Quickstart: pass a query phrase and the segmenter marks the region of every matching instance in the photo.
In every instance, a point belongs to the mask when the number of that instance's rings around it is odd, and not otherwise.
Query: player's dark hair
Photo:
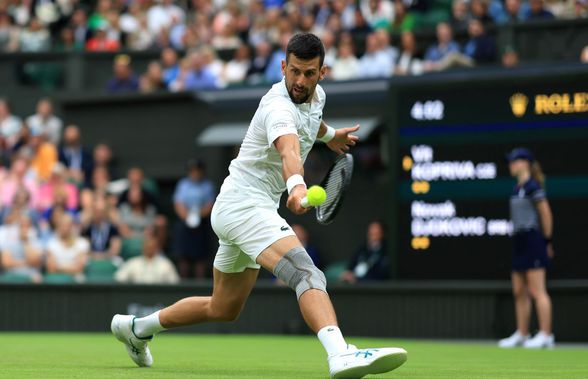
[[[286,53],[286,62],[291,54],[293,54],[299,59],[306,60],[310,60],[320,56],[319,62],[319,66],[322,67],[324,62],[325,52],[324,47],[320,39],[315,35],[311,33],[298,33],[291,38],[287,46]]]

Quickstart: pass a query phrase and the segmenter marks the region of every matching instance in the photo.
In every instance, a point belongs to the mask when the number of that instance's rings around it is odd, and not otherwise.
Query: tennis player
[[[325,75],[324,48],[319,38],[312,34],[296,34],[287,45],[286,60],[282,62],[283,80],[275,84],[261,100],[237,156],[229,165],[229,176],[225,179],[211,214],[212,227],[219,238],[219,248],[214,261],[213,292],[211,297],[190,297],[143,318],[137,318],[131,315],[114,315],[111,328],[115,337],[125,344],[129,355],[138,366],[152,366],[153,359],[147,345],[157,333],[167,329],[213,321],[233,321],[239,316],[257,278],[260,267],[265,268],[291,287],[296,293],[303,318],[327,351],[330,373],[333,378],[359,378],[365,375],[391,371],[405,362],[407,352],[400,348],[380,348],[359,350],[346,342],[338,326],[335,312],[326,290],[325,276],[315,266],[290,226],[277,212],[282,192],[288,190],[287,208],[295,214],[304,214],[308,209],[301,207],[301,201],[306,195],[307,189],[303,176],[303,163],[317,139],[327,144],[329,148],[340,154],[349,150],[359,140],[353,134],[360,126],[335,130],[321,119],[326,97],[324,91],[318,83]]]
[[[554,344],[554,337],[551,331],[552,317],[551,299],[546,289],[546,269],[554,253],[551,240],[552,236],[553,223],[551,210],[544,189],[544,176],[540,165],[529,150],[524,148],[516,148],[507,155],[511,175],[517,179],[510,201],[511,220],[514,228],[514,246],[511,277],[515,304],[517,330],[509,337],[499,341],[499,347],[510,348],[520,346],[527,348],[552,348]],[[539,322],[539,332],[531,338],[529,332],[529,325],[531,313],[531,299],[534,300]]]

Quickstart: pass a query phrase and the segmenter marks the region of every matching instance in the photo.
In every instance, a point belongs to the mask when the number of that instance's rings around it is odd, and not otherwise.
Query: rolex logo
[[[525,95],[521,93],[514,93],[510,98],[510,103],[513,114],[517,117],[523,117],[526,112],[527,107],[528,103],[528,97]]]

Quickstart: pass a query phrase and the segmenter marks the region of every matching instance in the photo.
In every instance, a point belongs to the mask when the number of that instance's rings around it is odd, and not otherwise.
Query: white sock
[[[326,351],[329,356],[330,356],[345,352],[347,349],[347,344],[343,337],[340,329],[336,326],[326,326],[319,330],[317,335],[319,339]]]
[[[150,337],[159,332],[166,330],[161,324],[159,319],[159,315],[160,311],[155,312],[150,315],[140,318],[136,318],[134,321],[133,333],[140,338],[146,338]]]

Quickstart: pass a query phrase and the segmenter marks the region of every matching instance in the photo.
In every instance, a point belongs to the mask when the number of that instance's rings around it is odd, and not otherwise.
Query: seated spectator
[[[32,17],[29,22],[27,27],[22,30],[19,37],[19,51],[24,52],[41,52],[48,51],[51,47],[50,33],[40,22],[36,17]]]
[[[473,60],[465,55],[461,54],[459,45],[454,41],[451,28],[448,23],[439,23],[437,26],[437,35],[438,43],[429,48],[425,56],[425,61],[423,65],[423,69],[428,72],[433,71],[440,71],[451,68],[452,66],[473,67]]]
[[[118,167],[111,148],[108,144],[102,142],[95,145],[93,152],[94,169],[99,167],[107,170],[109,178],[115,179],[119,177],[119,172]]]
[[[281,43],[281,48],[275,51],[271,54],[269,62],[264,73],[265,81],[269,83],[275,83],[281,81],[283,77],[282,71],[281,62],[286,60],[286,52],[287,44],[291,36],[290,34],[285,34],[280,37]]]
[[[378,221],[373,221],[368,226],[366,242],[356,252],[349,263],[346,271],[341,274],[340,280],[352,284],[362,281],[379,280],[384,280],[389,278],[390,264],[384,233],[384,228],[382,223]]]
[[[123,263],[116,273],[115,276],[116,281],[121,282],[143,284],[173,284],[179,282],[179,277],[175,268],[170,260],[161,252],[161,248],[156,237],[151,233],[146,233],[143,243],[143,252],[142,256],[134,257]]]
[[[454,41],[451,26],[445,22],[440,22],[436,28],[437,44],[430,46],[425,55],[425,62],[438,62],[440,61],[450,54],[460,52],[460,48],[457,42]]]
[[[153,35],[159,35],[163,30],[167,30],[172,26],[174,22],[184,23],[186,16],[184,10],[177,5],[174,4],[174,0],[162,0],[161,2],[149,8],[147,12],[147,17],[149,29]]]
[[[105,197],[98,196],[94,200],[92,210],[91,223],[82,231],[82,235],[90,241],[90,258],[94,260],[102,260],[107,259],[115,262],[120,261],[121,240],[119,236],[118,228],[114,225],[110,219],[109,214],[108,205]]]
[[[104,21],[98,28],[95,32],[95,35],[87,41],[86,46],[86,50],[90,52],[114,52],[119,51],[121,47],[119,41],[115,39],[111,39],[108,35],[108,23]]]
[[[402,48],[401,53],[396,65],[395,72],[396,75],[418,75],[422,74],[424,69],[423,62],[417,56],[417,50],[416,41],[413,32],[403,32],[401,36],[401,42]]]
[[[4,12],[0,12],[0,53],[8,53],[16,51],[18,48],[18,40],[20,31],[18,26],[14,25],[8,13]]]
[[[521,0],[505,0],[506,22],[520,22],[525,20],[528,9],[524,9],[522,5]]]
[[[27,205],[32,208],[37,208],[39,205],[39,185],[31,173],[29,163],[25,156],[21,155],[17,155],[13,159],[11,166],[6,178],[4,178],[0,187],[0,207],[8,207],[13,205],[13,201],[17,193],[23,191],[27,192],[28,203]]]
[[[30,116],[26,119],[26,123],[33,134],[42,134],[46,140],[56,145],[59,145],[61,139],[61,135],[63,123],[61,119],[53,114],[53,106],[51,100],[48,98],[43,98],[38,101],[35,115]]]
[[[468,4],[467,0],[453,0],[452,6],[451,25],[452,29],[459,32],[464,31],[468,28],[468,23],[471,18],[471,14],[469,13]]]
[[[128,192],[128,200],[119,205],[119,229],[120,233],[123,238],[141,238],[147,229],[154,227],[157,211],[155,207],[147,202],[144,193],[141,188],[131,187]]]
[[[407,6],[404,1],[400,0],[394,0],[394,18],[391,29],[391,32],[397,34],[415,30],[416,18],[414,14],[408,11]]]
[[[327,29],[320,34],[320,38],[323,44],[325,51],[325,62],[334,62],[337,56],[337,46],[335,45],[336,41],[336,37],[334,33]]]
[[[496,47],[494,38],[486,33],[483,23],[476,19],[472,19],[469,23],[468,29],[469,39],[464,48],[464,54],[473,59],[476,64],[481,64],[493,62],[496,57]]]
[[[116,55],[114,62],[114,75],[107,84],[107,91],[113,93],[121,93],[136,92],[139,87],[139,82],[131,67],[131,59],[127,54]]]
[[[143,14],[139,14],[137,19],[138,21],[137,29],[128,34],[127,38],[127,42],[128,46],[131,50],[140,51],[146,50],[153,47],[155,43],[155,37],[149,29],[147,16]]]
[[[387,78],[393,75],[393,63],[385,52],[381,50],[376,34],[372,33],[367,36],[366,43],[366,51],[359,61],[359,78]]]
[[[234,21],[229,21],[225,23],[225,24],[220,33],[215,35],[212,39],[211,43],[212,47],[218,50],[225,50],[223,49],[231,50],[239,48],[243,43],[236,33],[236,26]]]
[[[386,29],[390,27],[395,16],[393,3],[389,0],[361,0],[359,3],[363,16],[372,29],[382,28]]]
[[[162,66],[157,61],[153,61],[148,64],[147,71],[139,78],[139,88],[140,92],[145,93],[149,93],[159,91],[166,88],[163,79],[163,75]]]
[[[247,45],[243,45],[238,48],[235,51],[233,58],[225,65],[222,76],[223,77],[223,81],[229,85],[234,84],[239,84],[243,83],[246,77],[248,71],[250,67],[250,57],[249,48]]]
[[[168,87],[178,77],[180,70],[180,65],[179,65],[177,52],[171,48],[166,48],[161,51],[161,61],[163,69],[163,78],[164,84]]]
[[[384,53],[393,64],[398,60],[399,52],[396,47],[392,46],[391,35],[387,30],[383,29],[378,29],[373,33],[375,33],[379,45],[379,49]]]
[[[339,45],[338,52],[339,54],[333,66],[331,73],[331,77],[335,80],[347,80],[356,79],[359,75],[359,61],[354,54],[353,49],[353,45],[349,42],[341,42]]]
[[[143,170],[138,167],[131,167],[127,172],[127,177],[124,181],[124,187],[120,193],[119,191],[118,203],[119,207],[122,203],[128,202],[130,189],[137,188],[142,190],[144,200],[149,204],[154,206],[159,211],[159,203],[156,194],[153,190],[154,189],[149,187],[150,180],[146,179]]]
[[[44,182],[50,179],[53,168],[58,161],[58,151],[55,145],[47,141],[43,135],[31,133],[28,146],[31,151],[31,167],[37,178],[40,182]]]
[[[57,273],[68,274],[79,280],[83,277],[84,269],[87,261],[90,248],[88,241],[79,236],[75,226],[73,217],[68,214],[62,214],[57,222],[56,234],[47,242],[47,273]]]
[[[113,7],[113,2],[110,0],[98,0],[96,4],[94,12],[90,16],[87,23],[89,27],[92,31],[95,31],[101,27],[104,26],[107,21],[108,17],[107,18],[108,13]]]
[[[21,136],[23,126],[22,121],[19,117],[13,115],[8,100],[4,98],[0,98],[0,143],[1,141],[0,148],[6,148],[10,150],[14,147],[19,140]]]
[[[73,13],[69,23],[70,28],[73,30],[74,36],[75,50],[79,51],[84,49],[88,40],[89,40],[91,32],[88,24],[86,11],[82,8],[77,8]]]
[[[264,73],[266,70],[270,60],[271,54],[271,47],[269,43],[264,40],[258,43],[255,47],[255,55],[252,60],[250,67],[247,73],[247,79],[248,83],[253,85],[261,83],[264,81]]]
[[[188,165],[188,176],[180,180],[176,187],[173,198],[175,210],[180,222],[177,227],[176,246],[181,276],[186,277],[205,278],[207,260],[211,255],[211,250],[209,246],[209,219],[215,197],[214,188],[210,180],[205,177],[204,164],[197,160],[189,160]]]
[[[0,224],[11,224],[16,222],[23,217],[25,217],[30,220],[35,227],[39,221],[39,215],[35,209],[30,206],[30,196],[28,191],[24,187],[20,187],[14,195],[12,202],[9,206],[2,207],[0,213]]]
[[[530,9],[528,11],[526,15],[526,20],[550,20],[555,18],[552,12],[546,9],[544,0],[529,0],[530,5]]]
[[[489,5],[488,0],[471,0],[470,4],[470,8],[471,12],[473,18],[475,18],[479,20],[486,26],[493,24],[493,20],[490,16],[488,11]]]
[[[225,62],[220,59],[215,49],[209,46],[205,46],[199,49],[203,59],[206,67],[213,75],[216,79],[216,87],[220,88],[224,87],[226,83],[225,84],[221,77],[225,66]]]
[[[63,144],[59,150],[59,160],[67,169],[66,175],[67,179],[80,186],[90,187],[91,182],[91,177],[94,165],[92,155],[87,148],[82,145],[82,141],[81,132],[78,126],[74,125],[70,125],[65,128],[63,136]]]
[[[292,229],[312,260],[316,267],[322,270],[324,268],[324,264],[318,251],[315,247],[309,244],[309,238],[307,230],[303,226],[299,224],[292,224]]]
[[[51,209],[55,206],[55,200],[58,199],[64,202],[66,209],[70,211],[75,211],[78,206],[78,190],[76,186],[66,181],[66,169],[64,165],[60,163],[53,165],[52,174],[49,181],[41,186],[39,192],[39,197],[40,209],[43,211],[47,211]]]
[[[204,90],[217,88],[218,83],[218,79],[207,66],[203,56],[201,52],[194,52],[189,55],[190,70],[186,75],[184,82],[184,90]]]
[[[11,224],[0,226],[0,264],[3,268],[5,273],[7,273],[29,277],[32,282],[40,283],[42,279],[40,272],[43,258],[41,242],[40,241],[30,219],[25,216],[20,216]]]
[[[180,61],[178,73],[176,77],[169,83],[168,88],[171,92],[176,92],[183,91],[187,90],[186,85],[186,81],[192,71],[191,66],[192,68],[191,60],[186,57]]]

